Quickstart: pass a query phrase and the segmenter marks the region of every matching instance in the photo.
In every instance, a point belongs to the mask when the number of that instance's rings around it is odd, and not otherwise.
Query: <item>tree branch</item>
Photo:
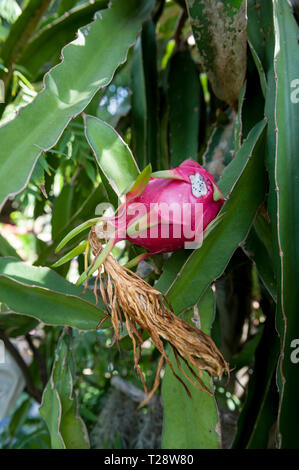
[[[39,350],[34,344],[30,334],[29,333],[25,335],[25,337],[33,354],[39,365],[41,379],[43,386],[44,387],[45,387],[48,381],[48,376],[46,362],[44,357],[40,352]]]
[[[136,387],[132,384],[128,382],[118,375],[114,375],[111,379],[110,384],[125,394],[129,397],[134,401],[138,403],[140,403],[144,401],[146,397],[146,395],[143,391]],[[153,405],[160,401],[161,400],[160,396],[155,395],[151,397],[147,404],[149,405]]]
[[[185,10],[183,10],[183,11],[178,22],[178,24],[174,33],[174,38],[176,45],[176,46],[179,50],[181,43],[181,39],[182,31],[185,25],[185,23],[188,17],[187,11]]]

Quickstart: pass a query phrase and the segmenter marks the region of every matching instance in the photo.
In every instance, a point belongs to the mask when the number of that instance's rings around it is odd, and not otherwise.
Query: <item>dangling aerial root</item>
[[[102,265],[104,271],[103,275],[98,269],[98,277],[102,299],[113,326],[117,343],[122,338],[120,334],[124,318],[127,330],[133,344],[135,370],[140,375],[147,398],[139,406],[144,405],[151,397],[159,386],[160,373],[164,360],[170,367],[176,378],[181,382],[189,396],[191,396],[189,389],[182,379],[176,374],[171,363],[166,354],[164,347],[163,340],[168,341],[174,352],[175,360],[179,369],[188,381],[198,389],[212,395],[212,393],[200,378],[201,370],[206,370],[210,376],[221,378],[224,372],[229,375],[229,368],[227,363],[211,338],[200,330],[190,325],[175,315],[165,296],[159,291],[151,286],[135,273],[120,265],[109,253]],[[142,335],[138,332],[138,327],[142,331],[147,331],[156,347],[161,354],[152,390],[148,392],[144,377],[139,366],[139,361],[141,353]],[[89,235],[89,242],[96,259],[102,251],[102,245],[97,236],[93,226]],[[193,376],[194,381],[188,376],[181,365],[180,360],[185,363]],[[99,327],[108,316],[100,321]]]

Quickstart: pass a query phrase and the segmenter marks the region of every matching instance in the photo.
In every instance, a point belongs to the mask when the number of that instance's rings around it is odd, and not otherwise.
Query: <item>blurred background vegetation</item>
[[[233,160],[256,124],[264,118],[266,88],[274,40],[272,1],[258,2],[248,0],[248,45],[242,35],[233,41],[231,54],[238,53],[235,68],[242,81],[232,84],[236,97],[227,89],[220,95],[216,79],[209,78],[199,47],[205,38],[198,34],[191,1],[158,0],[155,5],[134,46],[129,49],[127,60],[117,68],[110,83],[96,92],[84,111],[109,123],[130,147],[141,170],[151,161],[153,171],[177,166],[188,157],[197,160],[220,182],[224,170]],[[84,332],[69,326],[52,326],[16,310],[0,297],[0,336],[12,361],[18,364],[17,379],[3,376],[16,390],[8,408],[0,414],[0,448],[53,448],[53,438],[49,423],[38,413],[43,391],[59,360],[73,361],[73,396],[78,406],[77,412],[85,424],[92,448],[161,448],[181,445],[179,438],[168,438],[164,433],[177,425],[177,434],[184,433],[185,422],[172,422],[168,415],[166,429],[160,390],[149,405],[137,412],[137,404],[144,398],[139,379],[135,373],[132,347],[126,336],[120,343],[120,352],[114,343],[112,328]],[[279,396],[274,375],[279,352],[279,339],[275,329],[276,279],[268,202],[254,210],[254,225],[248,224],[249,235],[244,242],[242,237],[229,255],[223,271],[211,283],[215,319],[211,331],[212,337],[232,368],[230,382],[214,380],[215,396],[219,412],[222,439],[189,441],[189,447],[243,447],[259,448],[274,447]],[[60,240],[74,227],[93,217],[96,205],[111,198],[103,175],[86,140],[82,115],[78,114],[72,118],[51,149],[42,151],[24,188],[4,203],[0,217],[0,256],[17,258],[32,266],[51,266],[57,259],[55,249]],[[0,77],[4,83],[4,102],[0,104],[1,126],[15,120],[21,108],[28,106],[42,89],[45,73],[61,62],[61,48],[75,39],[77,30],[92,21],[95,12],[107,8],[108,1],[48,0],[0,0]],[[180,253],[175,258],[160,254],[139,265],[137,273],[153,285],[163,273],[176,272],[188,255]],[[143,343],[141,367],[149,387],[153,384],[159,355],[149,339]],[[72,284],[76,281],[84,266],[84,255],[80,254],[76,259],[52,270]],[[120,242],[112,251],[122,265],[143,251],[127,242]],[[64,359],[58,357],[57,346],[65,343],[69,350]],[[221,27],[216,23],[216,40],[221,41]],[[211,417],[211,423],[202,426],[202,434],[216,421]],[[229,2],[235,9],[242,8],[241,2]],[[262,23],[261,39],[256,31]],[[84,238],[77,237],[72,247]],[[265,194],[270,190],[267,180]]]

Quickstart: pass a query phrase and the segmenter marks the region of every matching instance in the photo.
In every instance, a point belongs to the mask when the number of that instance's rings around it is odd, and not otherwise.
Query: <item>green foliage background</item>
[[[294,342],[299,337],[298,306],[298,180],[299,117],[298,106],[299,34],[295,1],[282,0],[246,1],[178,0],[113,0],[109,7],[107,1],[49,0],[0,0],[0,117],[0,339],[18,364],[26,386],[0,428],[0,448],[132,448],[136,447],[189,448],[298,448],[296,401],[298,394],[298,367]],[[215,389],[212,397],[194,389],[190,400],[166,366],[155,401],[139,412],[141,428],[132,423],[135,407],[129,397],[115,391],[113,377],[119,376],[128,384],[141,389],[133,368],[133,351],[126,332],[120,342],[121,354],[114,343],[111,325],[108,320],[99,331],[95,329],[105,314],[102,302],[96,303],[91,279],[86,294],[74,284],[84,270],[85,231],[79,232],[60,253],[67,262],[58,264],[57,245],[69,232],[93,217],[99,202],[115,203],[150,163],[154,171],[175,167],[188,158],[196,160],[213,174],[226,198],[219,221],[210,228],[201,249],[151,257],[140,272],[145,279],[166,294],[177,314],[191,323],[198,312],[202,329],[211,335],[232,369],[230,383],[202,378]],[[141,367],[149,387],[153,382],[159,354],[147,338],[142,353]],[[127,242],[114,247],[113,254],[122,265],[143,251]],[[120,433],[104,430],[114,409]],[[23,343],[31,359],[25,362],[17,347]],[[235,424],[229,431],[228,420]]]

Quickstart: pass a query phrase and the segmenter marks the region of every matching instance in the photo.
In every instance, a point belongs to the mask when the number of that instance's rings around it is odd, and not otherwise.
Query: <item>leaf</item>
[[[0,328],[5,331],[8,336],[12,338],[15,338],[26,334],[37,326],[38,322],[34,319],[26,316],[9,311],[10,312],[0,312]]]
[[[228,2],[221,0],[216,3],[211,0],[187,0],[187,6],[194,37],[196,42],[199,53],[201,65],[207,74],[212,86],[215,95],[220,99],[227,102],[232,108],[237,109],[238,100],[245,76],[246,70],[246,12],[245,1],[239,0],[232,2]]]
[[[243,125],[242,120],[243,106],[245,98],[246,91],[247,85],[246,81],[245,81],[241,89],[239,98],[238,111],[236,116],[236,120],[234,128],[234,153],[238,153],[236,152],[240,149],[242,142],[242,134],[243,128],[242,130]]]
[[[155,31],[155,26],[154,21],[150,20],[143,25],[142,32],[135,45],[132,60],[131,78],[132,96],[132,146],[134,154],[140,167],[144,168],[150,161],[155,170],[157,166],[158,139],[157,141],[158,131],[158,88],[157,65],[157,51]]]
[[[171,169],[167,170],[163,170],[152,173],[152,176],[156,178],[169,179],[185,181],[184,177],[180,176],[178,173],[177,174],[175,169]]]
[[[275,369],[277,362],[279,350],[279,340],[275,328],[274,315],[275,307],[274,303],[270,304],[262,304],[263,311],[267,317],[263,330],[262,336],[256,350],[253,371],[249,383],[246,401],[238,421],[238,429],[233,444],[233,448],[259,448],[263,449],[267,448],[269,437],[269,432],[275,421],[277,412],[276,405],[270,387],[275,374]]]
[[[129,190],[130,191],[125,191],[126,196],[126,200],[127,202],[137,197],[143,192],[149,181],[152,175],[152,170],[151,163],[144,168],[144,169],[137,177],[135,181]]]
[[[44,156],[45,155],[41,155],[38,159],[36,164],[31,175],[30,181],[34,183],[35,185],[40,186],[44,185],[45,183],[45,174],[46,172],[49,176],[50,174],[50,169]]]
[[[135,40],[138,31],[142,23],[148,16],[153,6],[153,0],[145,1],[129,0],[125,2],[115,1],[110,9],[103,11],[94,22],[79,31],[78,38],[63,49],[63,62],[51,70],[45,77],[44,89],[29,105],[22,109],[16,118],[0,128],[1,147],[0,152],[0,165],[1,173],[6,176],[2,181],[0,193],[0,200],[2,204],[8,196],[18,193],[25,187],[33,167],[42,152],[54,146],[70,120],[84,109],[98,90],[110,82],[117,67],[126,60],[128,49]],[[111,40],[111,31],[115,32]]]
[[[0,23],[0,42],[1,42],[5,41],[9,33],[9,28],[7,25],[5,26]],[[1,103],[3,103],[4,99],[4,91],[1,87],[0,98],[1,96]],[[7,68],[2,65],[0,61],[0,70],[6,70],[7,72]]]
[[[168,121],[169,116],[168,107],[166,101],[166,93],[164,90],[160,99],[160,118],[158,142],[159,148],[159,157],[157,167],[159,169],[165,169],[170,167],[169,154],[169,140],[168,127],[169,119]]]
[[[65,11],[66,12],[75,6],[78,1],[79,0],[60,0],[59,8],[58,11],[58,15],[62,15]]]
[[[61,258],[50,267],[55,268],[56,268],[66,263],[71,260],[75,257],[81,254],[86,250],[88,243],[87,239],[86,241],[83,241],[80,243],[73,249]]]
[[[2,0],[0,3],[0,16],[4,19],[9,23],[13,23],[18,17],[20,15],[22,11],[16,0]]]
[[[273,23],[272,0],[265,0],[262,2],[256,2],[256,0],[248,0],[247,5],[247,13],[248,17],[247,28],[247,32],[250,48],[253,48],[262,66],[265,73],[267,73],[270,67],[273,67],[273,50],[274,44]]]
[[[292,351],[291,344],[293,339],[298,337],[299,326],[298,311],[299,293],[298,289],[299,267],[299,234],[298,230],[299,224],[298,202],[299,198],[299,171],[298,156],[299,140],[298,85],[299,53],[298,40],[299,29],[295,19],[289,2],[273,0],[273,13],[275,40],[274,59],[275,93],[275,101],[270,102],[273,106],[275,133],[270,136],[274,139],[275,151],[272,155],[268,154],[272,161],[269,166],[272,182],[272,192],[268,193],[272,207],[276,207],[276,213],[271,212],[272,222],[275,229],[275,240],[274,249],[278,281],[276,325],[281,339],[281,352],[277,374],[277,378],[280,394],[279,410],[277,427],[278,439],[278,447],[283,448],[295,448],[299,444],[296,436],[297,424],[294,409],[299,391],[298,386],[298,365],[292,362],[291,355]],[[270,99],[272,98],[270,89]]]
[[[59,234],[62,228],[66,225],[69,220],[71,216],[72,204],[72,200],[74,196],[74,186],[69,184],[65,184],[61,192],[55,200],[53,206],[51,223],[52,231],[52,239],[55,239]]]
[[[202,101],[202,92],[197,68],[191,57],[189,50],[177,52],[170,60],[168,80],[169,129],[169,142],[171,167],[177,167],[185,160],[189,158],[197,160],[199,133],[199,124]]]
[[[259,78],[258,70],[254,62],[253,55],[249,53],[248,60],[248,69],[247,74],[246,87],[243,104],[241,112],[242,126],[242,133],[241,138],[244,140],[248,135],[253,126],[258,122],[263,119],[265,115],[264,110],[265,103],[265,99],[260,83],[262,82]]]
[[[40,408],[40,414],[45,420],[48,427],[51,438],[51,445],[52,449],[65,449],[66,447],[63,441],[63,439],[59,430],[59,425],[61,420],[61,416],[62,412],[60,399],[57,390],[47,387],[44,391],[42,404]]]
[[[25,422],[29,412],[32,405],[30,398],[26,398],[22,403],[16,410],[13,414],[10,421],[9,426],[9,432],[12,437],[16,437],[15,436],[20,430],[23,426]]]
[[[260,59],[252,44],[251,44],[249,40],[248,39],[248,43],[250,47],[251,53],[255,63],[257,69],[259,74],[260,79],[260,83],[263,94],[264,98],[266,94],[267,85],[267,81],[264,69]]]
[[[4,65],[10,66],[17,61],[18,57],[32,33],[35,29],[41,17],[48,7],[50,2],[49,0],[28,0],[24,6],[23,10],[11,27],[7,38],[3,44],[0,51],[0,55]],[[4,77],[4,82],[8,78],[0,74],[0,78]]]
[[[30,266],[23,262],[10,258],[0,258],[0,297],[1,301],[6,303],[13,312],[22,314],[36,319],[48,325],[67,325],[82,330],[95,330],[99,321],[106,315],[100,306],[94,306],[95,300],[94,296],[89,290],[82,296],[82,289],[75,286],[61,277],[49,268],[35,267]]]
[[[253,337],[246,341],[240,352],[238,354],[234,355],[230,363],[231,368],[238,370],[245,366],[253,364],[256,350],[261,340],[263,332],[263,327],[261,327]]]
[[[138,177],[139,171],[133,156],[128,146],[114,129],[108,124],[95,117],[86,115],[84,116],[86,137],[93,151],[98,164],[111,186],[118,196],[124,193]]]
[[[100,219],[101,218],[97,217],[86,221],[76,227],[67,234],[61,241],[57,247],[55,251],[58,252],[72,239],[75,237],[83,231],[98,223]]]
[[[48,432],[44,423],[33,430],[33,431],[26,434],[21,434],[18,438],[14,440],[10,448],[15,449],[49,449],[50,445],[50,437]]]
[[[42,403],[40,407],[40,413],[46,422],[51,436],[51,445],[52,449],[62,448],[69,449],[89,449],[89,440],[86,427],[82,419],[78,414],[78,402],[73,388],[75,378],[73,368],[74,368],[71,344],[71,339],[64,331],[58,343],[56,351],[54,364],[53,364],[51,376],[44,391]],[[56,419],[53,419],[53,413]]]
[[[164,413],[164,423],[162,441],[162,448],[167,449],[214,449],[220,447],[220,437],[217,432],[219,424],[218,421],[218,415],[215,398],[190,386],[189,388],[193,398],[188,397],[184,389],[174,376],[169,367],[167,365],[163,379],[162,386],[162,397]],[[202,298],[198,305],[202,330],[209,336],[214,314],[215,306],[213,291],[209,289]],[[211,389],[211,379],[205,371],[203,371],[202,381]],[[186,382],[186,379],[176,365],[174,368],[175,372]],[[175,363],[174,352],[170,352],[169,358],[174,365]],[[185,364],[183,367],[186,373],[192,378]],[[191,310],[191,318],[195,312]],[[187,320],[185,313],[184,319]]]
[[[270,233],[267,234],[267,238],[261,238],[259,231],[258,225],[256,220],[249,234],[243,247],[244,252],[253,260],[256,265],[259,275],[261,278],[263,283],[268,291],[272,297],[275,302],[277,298],[276,291],[277,293],[277,284],[276,277],[274,269],[273,252],[268,252],[266,244],[268,240],[272,243],[272,236],[270,228],[269,229]]]
[[[115,244],[114,239],[110,239],[103,250],[101,252],[97,257],[95,260],[94,264],[90,266],[87,270],[83,272],[77,281],[76,284],[78,286],[81,284],[96,271],[99,269],[111,251],[114,245]]]
[[[75,378],[73,368],[73,361],[71,343],[71,338],[64,332],[59,340],[51,375],[43,395],[42,403],[40,407],[40,413],[46,422],[51,436],[51,448],[83,449],[89,448],[89,440],[87,430],[85,425],[78,413],[78,408],[77,397],[74,391],[73,386]],[[53,411],[55,416],[56,420],[53,417]]]
[[[58,247],[57,246],[61,240],[69,234],[71,230],[77,227],[83,221],[89,221],[91,217],[94,217],[96,205],[105,200],[105,196],[102,183],[98,187],[92,188],[90,193],[87,198],[83,198],[81,204],[77,205],[77,198],[73,198],[73,202],[75,206],[72,210],[72,217],[62,226],[60,231],[56,238],[40,252],[38,258],[34,264],[37,266],[41,265],[50,264],[57,260],[56,252]],[[79,233],[79,238],[74,238],[72,244],[68,249],[76,247],[81,240]],[[61,254],[65,255],[64,250],[63,249]]]
[[[174,270],[175,264],[177,274],[175,278],[173,273],[169,276],[167,265],[155,287],[166,293],[176,312],[180,312],[196,303],[210,283],[221,275],[235,250],[244,240],[254,219],[257,210],[265,195],[265,176],[263,164],[264,138],[264,133],[266,122],[262,121],[255,126],[237,154],[225,171],[219,182],[220,189],[225,196],[229,196],[220,213],[223,217],[220,223],[214,226],[208,234],[201,247],[193,251],[182,266],[180,262],[182,255],[178,254],[173,255],[172,266]]]
[[[16,251],[4,237],[0,234],[0,256],[12,256],[18,259],[22,259],[21,258],[17,253]]]
[[[63,46],[74,39],[78,29],[92,21],[95,12],[107,7],[108,0],[95,0],[91,5],[89,2],[78,6],[60,16],[53,21],[47,24],[41,29],[37,31],[29,41],[20,58],[18,63],[26,68],[30,74],[32,80],[34,81],[43,70],[43,66],[59,59],[59,53]]]

